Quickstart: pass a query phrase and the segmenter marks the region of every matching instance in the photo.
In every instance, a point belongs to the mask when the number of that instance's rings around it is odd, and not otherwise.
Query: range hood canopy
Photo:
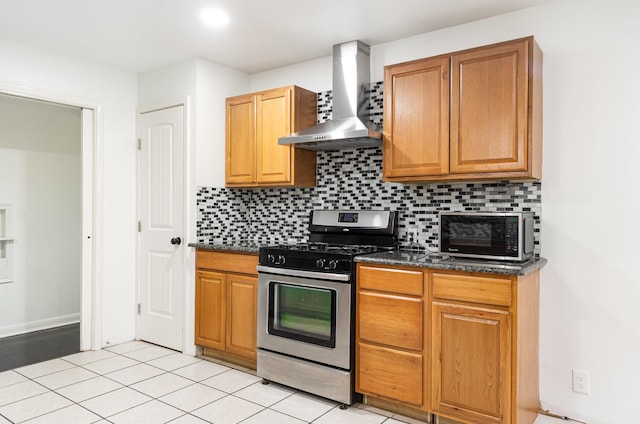
[[[333,150],[365,147],[380,146],[382,137],[379,129],[369,120],[368,116],[370,73],[370,47],[358,40],[340,44],[333,45],[333,119],[315,126],[294,133],[279,139],[278,143],[284,145],[293,145],[298,148],[310,150]]]

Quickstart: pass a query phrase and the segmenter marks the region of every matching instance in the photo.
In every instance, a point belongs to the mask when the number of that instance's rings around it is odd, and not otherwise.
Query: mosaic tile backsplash
[[[244,238],[263,244],[285,243],[307,241],[309,211],[315,209],[335,209],[348,208],[397,210],[399,214],[399,234],[402,244],[408,244],[408,232],[417,233],[417,242],[431,250],[438,250],[438,211],[532,211],[535,216],[535,254],[540,254],[541,182],[515,182],[433,183],[403,184],[382,182],[382,149],[376,147],[346,150],[317,152],[317,186],[310,188],[228,189],[224,188],[199,187],[197,192],[198,220],[198,243],[234,242]],[[382,81],[371,85],[370,117],[373,122],[382,127]],[[318,123],[331,119],[331,91],[318,93]]]

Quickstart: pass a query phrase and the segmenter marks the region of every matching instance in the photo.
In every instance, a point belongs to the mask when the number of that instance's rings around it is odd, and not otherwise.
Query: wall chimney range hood
[[[370,122],[368,115],[370,75],[370,46],[357,40],[333,46],[333,103],[332,120],[320,124],[294,133],[279,139],[278,143],[282,145],[293,145],[297,148],[312,150],[334,150],[364,147],[380,146],[382,137],[380,129]]]

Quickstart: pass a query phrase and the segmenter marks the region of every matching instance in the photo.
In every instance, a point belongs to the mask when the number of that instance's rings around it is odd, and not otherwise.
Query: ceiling
[[[333,44],[359,39],[371,46],[541,4],[551,0],[237,0],[0,0],[0,37],[79,58],[137,72],[143,72],[194,57],[199,57],[252,74],[286,65],[331,55]],[[205,27],[199,17],[201,9],[210,6],[224,8],[231,17],[227,27],[216,29]]]

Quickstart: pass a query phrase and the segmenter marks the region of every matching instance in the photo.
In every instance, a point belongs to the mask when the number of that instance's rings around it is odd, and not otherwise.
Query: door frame
[[[185,203],[183,207],[183,223],[184,229],[183,244],[188,245],[192,240],[196,240],[196,224],[197,220],[195,160],[195,143],[193,142],[191,96],[186,97],[138,106],[136,116],[136,143],[141,136],[140,119],[142,114],[179,106],[183,106],[183,124],[184,134],[183,153],[184,181],[183,186]],[[183,303],[183,314],[182,318],[183,334],[183,353],[189,355],[196,355],[196,349],[194,340],[195,320],[195,251],[185,246],[183,253],[182,262],[184,266]],[[140,303],[142,283],[141,274],[141,253],[140,232],[136,238],[136,303]],[[136,149],[137,153],[136,168],[136,220],[140,221],[140,207],[141,197],[140,182],[141,158],[140,151]],[[140,340],[140,315],[136,314],[136,339]]]
[[[100,350],[102,346],[102,286],[103,252],[102,237],[103,215],[102,210],[104,196],[102,190],[103,104],[96,100],[52,92],[45,90],[0,82],[0,93],[38,101],[42,101],[81,108],[81,151],[82,243],[80,333],[80,351]]]

